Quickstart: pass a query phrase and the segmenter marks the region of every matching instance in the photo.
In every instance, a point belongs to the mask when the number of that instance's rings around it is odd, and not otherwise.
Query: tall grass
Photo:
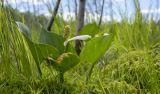
[[[58,82],[60,80],[56,77],[57,73],[50,67],[48,70],[48,65],[44,64],[42,64],[41,68],[42,72],[42,76],[39,75],[38,70],[36,66],[35,60],[32,55],[30,51],[27,43],[21,32],[18,29],[14,19],[13,20],[12,14],[9,13],[13,12],[9,9],[5,7],[3,7],[2,9],[1,7],[0,17],[1,21],[0,26],[0,46],[1,44],[0,53],[0,93],[6,94],[9,93],[26,93],[24,94],[33,93],[46,93],[51,94],[49,93],[54,93],[56,94],[62,92],[60,93],[70,92],[66,89],[70,86],[64,83],[64,85]],[[36,42],[38,40],[37,36],[33,36],[33,40]],[[33,30],[32,31],[33,35],[37,35],[39,33]]]
[[[7,8],[1,6],[0,15],[0,78],[0,93],[4,94],[13,93],[27,93],[39,94],[44,93],[51,94],[87,94],[85,93],[92,94],[96,93],[99,94],[156,94],[160,93],[160,80],[159,82],[160,76],[160,42],[159,44],[160,35],[159,37],[160,28],[153,20],[148,22],[144,18],[140,11],[140,7],[137,0],[135,0],[135,7],[137,11],[134,20],[129,22],[127,19],[123,19],[120,23],[114,22],[110,25],[111,24],[102,24],[100,31],[103,32],[117,32],[112,45],[103,58],[98,61],[93,69],[92,74],[87,84],[86,83],[86,75],[88,70],[93,64],[83,62],[68,72],[64,76],[65,82],[59,84],[57,74],[53,68],[44,63],[41,66],[42,72],[42,76],[40,77],[36,66],[35,61],[23,36],[16,26],[15,21],[11,15],[11,11]],[[65,24],[70,24],[72,30],[72,34],[74,37],[75,25],[76,21],[65,23],[63,19],[59,18],[57,18],[54,25],[55,25],[52,31],[54,31],[58,34],[62,34],[63,29]],[[34,42],[37,42],[38,38],[38,31],[35,27],[31,28]],[[21,21],[26,22],[25,19]],[[58,21],[60,19],[63,21]]]

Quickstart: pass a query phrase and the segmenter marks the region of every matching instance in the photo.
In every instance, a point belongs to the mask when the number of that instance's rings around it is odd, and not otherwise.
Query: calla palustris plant
[[[89,24],[82,28],[82,33],[81,31],[80,36],[78,36],[68,39],[70,37],[65,38],[62,36],[54,33],[48,32],[47,32],[43,27],[41,32],[40,30],[39,43],[34,43],[31,38],[31,33],[27,27],[23,23],[17,22],[17,24],[21,32],[23,32],[23,34],[27,42],[32,54],[34,58],[38,68],[41,74],[40,67],[40,65],[43,60],[47,61],[50,64],[63,75],[64,73],[70,69],[71,69],[80,62],[86,62],[93,63],[103,56],[110,46],[112,41],[113,41],[114,35],[115,34],[110,34],[110,35],[106,33],[102,35],[101,33],[98,33],[98,26],[95,24]],[[87,40],[83,48],[82,47],[82,51],[79,57],[75,52],[73,46],[68,43],[75,40],[83,40],[83,41]]]

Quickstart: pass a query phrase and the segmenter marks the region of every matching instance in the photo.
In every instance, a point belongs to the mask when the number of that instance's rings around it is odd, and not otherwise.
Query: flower
[[[108,36],[109,34],[108,33],[104,33],[103,36]]]
[[[63,37],[66,39],[68,39],[70,37],[71,29],[69,25],[66,25],[64,29]]]
[[[64,46],[65,46],[69,43],[68,42],[75,40],[84,40],[82,41],[86,40],[91,39],[91,36],[89,35],[79,35],[81,36],[77,36],[67,40],[64,42]]]

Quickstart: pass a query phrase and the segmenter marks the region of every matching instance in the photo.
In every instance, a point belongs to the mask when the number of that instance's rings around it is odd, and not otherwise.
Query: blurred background
[[[110,22],[113,20],[119,22],[123,19],[125,18],[126,19],[129,21],[133,20],[134,17],[136,12],[135,0],[86,0],[86,4],[85,9],[86,7],[85,16],[85,23],[88,23],[94,21],[99,21],[100,16],[102,11],[102,6],[104,5],[103,9],[103,13],[102,22]],[[30,13],[31,14],[34,16],[37,16],[48,19],[50,18],[53,12],[57,0],[3,0],[4,4],[11,7],[16,11],[20,12],[24,14]],[[65,21],[74,20],[76,17],[78,13],[79,4],[79,0],[61,0],[59,9],[58,10],[58,16],[62,17]],[[148,19],[154,19],[155,21],[159,21],[160,10],[159,5],[160,4],[159,0],[139,0],[140,10],[143,15],[144,16]]]

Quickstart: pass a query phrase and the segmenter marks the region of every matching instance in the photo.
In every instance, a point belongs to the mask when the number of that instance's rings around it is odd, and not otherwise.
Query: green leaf
[[[40,65],[44,59],[48,57],[55,58],[59,56],[59,51],[54,47],[50,45],[44,44],[38,44],[34,43],[24,35],[25,38],[28,44],[28,45],[33,57],[34,57],[35,61],[37,65],[37,67],[40,73],[41,73],[40,66]]]
[[[67,43],[69,44],[65,47],[65,52],[70,52],[76,54],[75,48],[71,43]]]
[[[63,72],[63,73],[69,70],[70,69],[71,69],[79,63],[80,61],[79,57],[75,54],[71,53],[64,53],[60,56],[65,55],[63,59],[61,59],[63,60],[59,62],[58,66],[61,72]]]
[[[19,30],[25,34],[29,39],[32,39],[31,33],[28,27],[24,24],[20,22],[16,22],[16,23],[18,26]]]
[[[40,36],[39,42],[44,44],[48,44],[53,46],[58,49],[60,53],[63,53],[65,49],[64,44],[63,46],[64,40],[64,38],[63,37],[59,35],[54,33],[48,32],[44,29],[42,29]]]
[[[80,35],[91,35],[93,37],[97,34],[99,30],[98,29],[98,25],[97,27],[96,23],[91,23],[93,24],[88,24],[82,28],[79,34]]]
[[[64,53],[60,55],[55,59],[49,58],[48,63],[52,65],[53,67],[54,68],[58,71],[62,72],[63,73],[64,73],[70,69],[71,69],[79,63],[80,61],[79,57],[77,55],[70,52],[66,53]]]
[[[113,41],[113,34],[112,34],[108,36],[104,36],[96,37],[87,42],[84,48],[83,48],[81,53],[80,54],[80,58],[81,62],[88,62],[93,63],[97,61],[100,57],[102,57],[110,46],[112,41]]]

